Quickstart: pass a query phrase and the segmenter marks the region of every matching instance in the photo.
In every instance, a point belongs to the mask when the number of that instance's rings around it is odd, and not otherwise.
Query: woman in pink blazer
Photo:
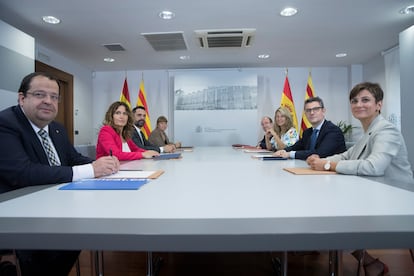
[[[153,150],[145,150],[138,147],[136,145],[132,140],[132,131],[134,131],[132,114],[129,107],[123,102],[118,101],[111,104],[106,113],[102,128],[99,133],[96,149],[96,158],[112,155],[117,157],[120,161],[125,160],[133,160],[145,158],[151,158],[160,154]]]

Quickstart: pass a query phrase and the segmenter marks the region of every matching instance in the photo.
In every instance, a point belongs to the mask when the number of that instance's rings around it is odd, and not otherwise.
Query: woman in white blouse
[[[298,133],[296,129],[293,125],[293,120],[291,115],[288,109],[281,106],[275,111],[273,127],[268,130],[268,133],[270,133],[272,138],[270,140],[266,134],[266,146],[267,150],[271,150],[274,151],[283,149],[294,144],[298,141],[299,137]]]

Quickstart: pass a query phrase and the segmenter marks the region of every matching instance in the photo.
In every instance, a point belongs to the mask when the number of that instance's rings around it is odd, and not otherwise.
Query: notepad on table
[[[192,152],[194,149],[194,147],[193,146],[182,146],[176,149],[178,151]]]
[[[336,172],[332,171],[320,171],[314,170],[310,168],[282,168],[285,170],[291,173],[298,175],[319,175],[332,174],[336,174]]]
[[[121,170],[114,174],[109,175],[101,178],[108,179],[153,179],[157,178],[162,174],[165,172],[162,170],[151,171],[133,170],[122,170],[121,168]]]
[[[233,144],[232,147],[236,149],[257,149],[257,147],[255,146],[243,144]]]
[[[245,149],[244,152],[247,153],[272,153],[272,151],[270,151],[263,149]]]
[[[149,181],[146,179],[87,179],[73,182],[59,188],[59,190],[137,190],[143,185]]]
[[[273,152],[264,152],[266,153],[256,154],[251,155],[252,158],[257,159],[262,159],[264,157],[268,157],[272,156]]]

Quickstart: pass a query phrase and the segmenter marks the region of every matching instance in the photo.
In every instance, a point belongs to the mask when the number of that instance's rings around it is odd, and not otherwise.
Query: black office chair
[[[0,275],[14,275],[21,276],[21,272],[19,267],[17,255],[16,256],[15,250],[0,250]]]
[[[14,275],[21,276],[21,272],[18,259],[15,250],[0,250],[0,275]],[[80,276],[80,268],[79,257],[76,261],[75,265],[76,269],[76,276]]]

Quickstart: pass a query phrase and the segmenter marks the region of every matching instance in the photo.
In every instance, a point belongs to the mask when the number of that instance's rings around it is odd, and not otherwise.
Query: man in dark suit
[[[164,146],[159,147],[150,143],[140,129],[144,126],[146,118],[146,111],[144,106],[137,106],[132,109],[134,120],[135,130],[132,135],[132,139],[137,146],[143,149],[150,150],[154,150],[162,153],[163,152],[174,152],[175,148],[173,144],[168,144]]]
[[[23,79],[18,94],[18,105],[10,107],[0,112],[0,151],[2,156],[0,160],[0,193],[28,186],[47,184],[56,184],[74,181],[84,178],[99,177],[119,171],[119,161],[114,157],[103,157],[95,161],[78,153],[70,142],[63,126],[53,121],[57,115],[60,96],[60,88],[58,80],[50,74],[38,72],[30,74]],[[22,275],[68,275],[80,251],[18,250],[17,254]]]
[[[312,127],[305,130],[302,138],[293,145],[282,150],[275,152],[273,156],[279,156],[287,158],[307,160],[305,159],[312,154],[316,154],[323,158],[334,154],[343,153],[346,149],[344,137],[340,128],[331,122],[325,119],[325,114],[326,110],[323,103],[322,99],[318,97],[313,97],[305,100],[304,110],[305,114],[312,126]]]

